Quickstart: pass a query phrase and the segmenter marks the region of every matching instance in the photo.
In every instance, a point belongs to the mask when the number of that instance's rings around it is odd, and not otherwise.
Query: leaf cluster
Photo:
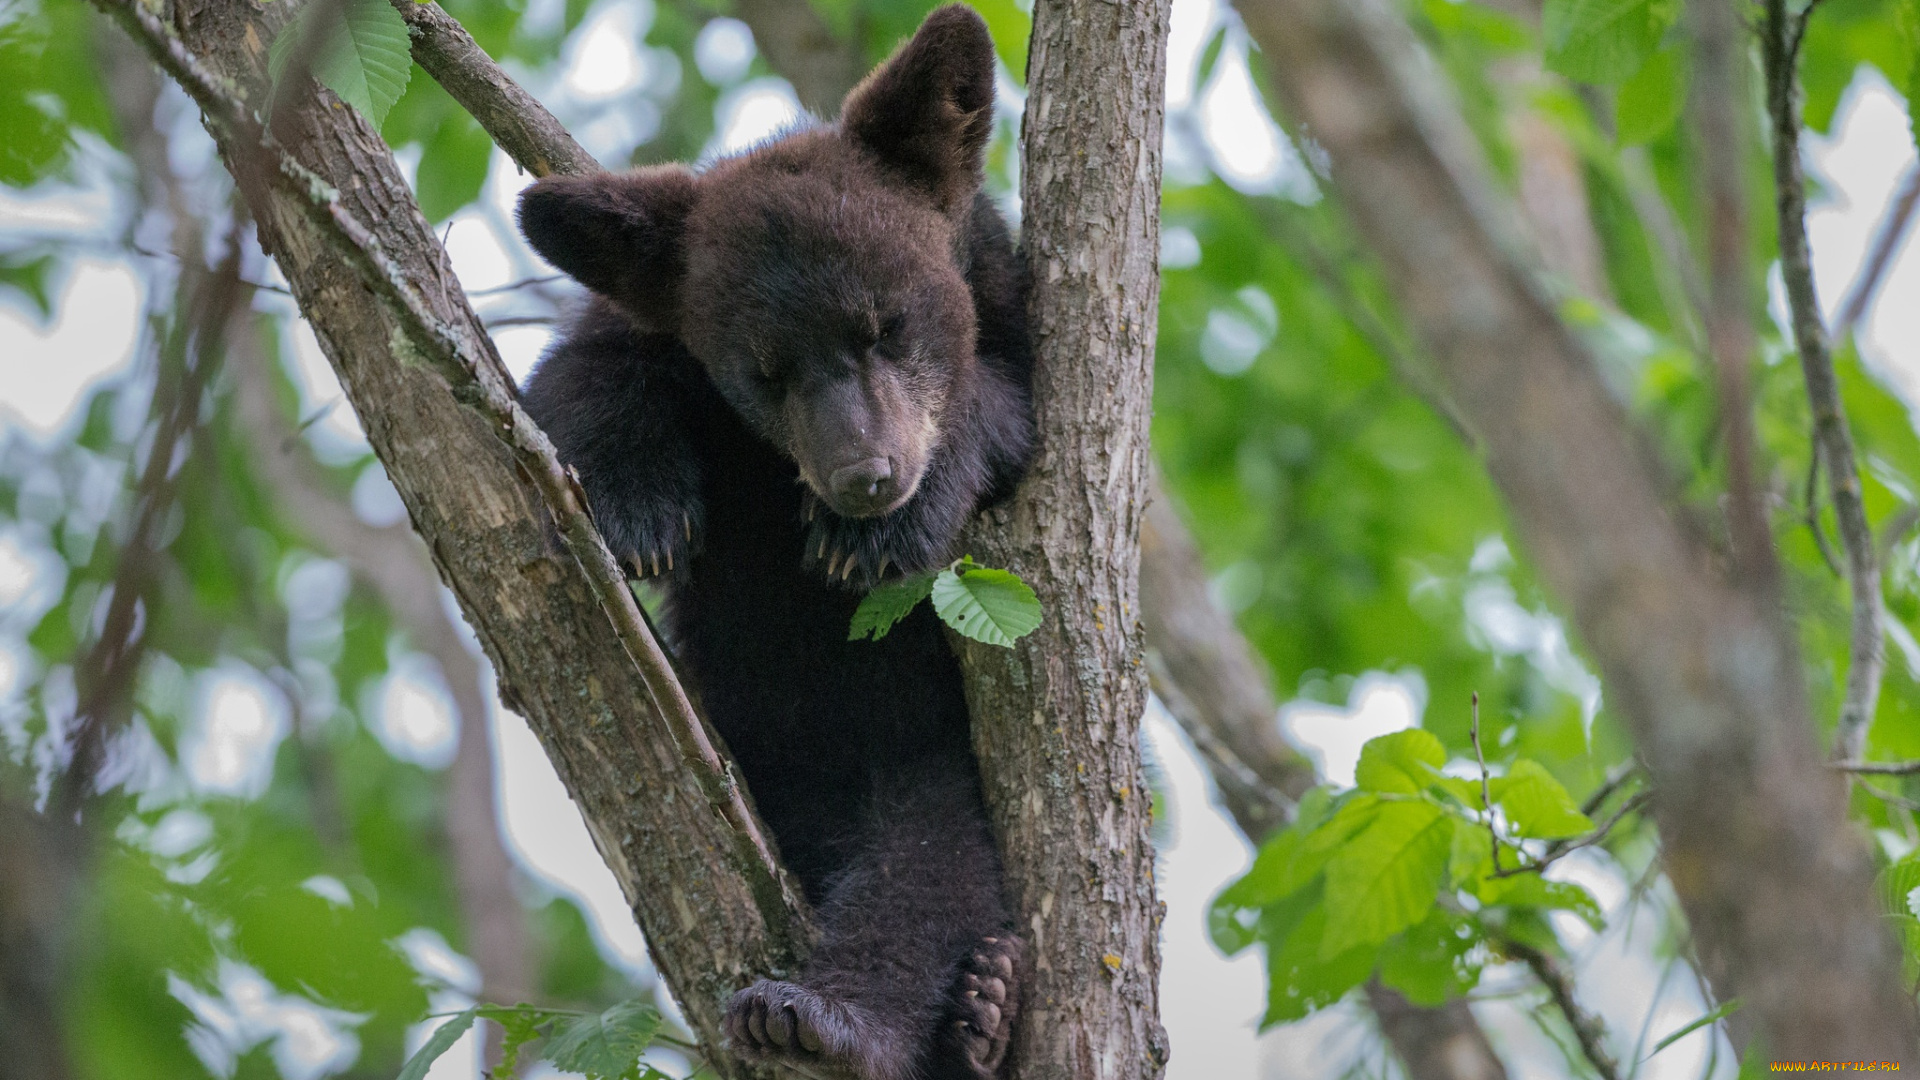
[[[1265,842],[1248,872],[1218,895],[1209,914],[1213,942],[1230,955],[1257,943],[1265,949],[1271,981],[1264,1026],[1296,1020],[1340,1000],[1348,991],[1374,976],[1418,1004],[1435,1005],[1474,989],[1486,964],[1501,957],[1503,941],[1559,951],[1547,913],[1568,910],[1597,930],[1605,926],[1599,904],[1584,887],[1531,872],[1502,875],[1531,859],[1526,841],[1576,837],[1594,828],[1559,781],[1537,762],[1520,758],[1488,783],[1491,811],[1481,797],[1481,783],[1442,772],[1448,756],[1439,739],[1419,728],[1371,739],[1362,750],[1354,789],[1344,792],[1318,787],[1300,800],[1295,821]]]

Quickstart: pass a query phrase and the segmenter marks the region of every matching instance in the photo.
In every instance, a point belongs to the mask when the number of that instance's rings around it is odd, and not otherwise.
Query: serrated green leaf
[[[1374,738],[1363,746],[1355,771],[1356,783],[1361,790],[1386,793],[1416,794],[1424,789],[1446,761],[1446,751],[1438,738],[1428,731],[1412,728]]]
[[[1686,50],[1680,46],[1654,52],[1635,74],[1622,84],[1615,98],[1616,134],[1621,145],[1633,145],[1653,142],[1672,128],[1684,109],[1688,88]]]
[[[959,572],[944,569],[934,578],[931,593],[936,612],[950,626],[964,636],[989,644],[1008,647],[1038,626],[1042,618],[1041,605],[1030,587],[1008,570],[980,567],[968,567]]]
[[[576,1018],[557,1024],[545,1048],[545,1058],[558,1069],[585,1074],[589,1080],[643,1080],[639,1058],[650,1046],[661,1025],[659,1013],[651,1006],[635,999],[614,1005],[602,1013]]]
[[[1502,809],[1513,831],[1520,836],[1539,839],[1553,839],[1579,836],[1593,829],[1593,822],[1580,811],[1563,785],[1537,762],[1523,758],[1512,765],[1505,776],[1492,779],[1489,791],[1496,805]]]
[[[1652,0],[1545,0],[1542,22],[1548,68],[1570,78],[1597,84],[1614,84],[1633,76],[1654,51],[1671,20],[1668,6]]]
[[[1320,944],[1323,961],[1356,946],[1374,945],[1420,921],[1431,910],[1447,867],[1452,841],[1454,819],[1429,802],[1390,802],[1381,806],[1368,827],[1343,846],[1326,865],[1326,904],[1329,914],[1325,940]]]
[[[510,1007],[484,1006],[477,1008],[480,1016],[499,1025],[502,1031],[500,1063],[495,1071],[498,1076],[509,1077],[518,1075],[519,1056],[524,1047],[541,1036],[541,1026],[556,1016],[552,1011],[525,1004]]]
[[[434,1061],[452,1047],[467,1030],[471,1028],[478,1014],[478,1008],[470,1008],[449,1018],[438,1027],[415,1054],[408,1059],[397,1076],[396,1080],[424,1080]]]
[[[339,8],[327,0],[307,0],[299,14],[284,26],[269,48],[269,72],[277,88],[298,48],[313,35],[321,35],[313,45],[312,75],[378,127],[404,90],[411,74],[410,39],[404,18],[385,0],[343,0]]]
[[[1568,910],[1579,916],[1597,932],[1605,929],[1605,920],[1598,902],[1587,889],[1574,883],[1546,880],[1536,873],[1524,873],[1502,878],[1483,879],[1476,890],[1477,898],[1486,905]]]
[[[918,604],[932,592],[936,575],[930,573],[876,586],[863,597],[852,618],[848,640],[881,639]]]

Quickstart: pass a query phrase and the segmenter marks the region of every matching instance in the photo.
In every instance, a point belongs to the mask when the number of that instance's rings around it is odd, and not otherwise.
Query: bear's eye
[[[905,326],[905,319],[903,315],[895,314],[885,318],[880,322],[876,336],[875,345],[886,350],[898,345],[903,337]]]

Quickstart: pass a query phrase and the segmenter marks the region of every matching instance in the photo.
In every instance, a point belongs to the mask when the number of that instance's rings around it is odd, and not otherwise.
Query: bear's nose
[[[829,480],[833,493],[839,498],[855,504],[884,503],[891,500],[894,487],[890,462],[886,457],[874,457],[842,467],[832,473]]]

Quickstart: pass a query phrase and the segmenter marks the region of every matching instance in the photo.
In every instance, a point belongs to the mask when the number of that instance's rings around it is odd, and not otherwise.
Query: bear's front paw
[[[823,1080],[904,1080],[912,1063],[902,1047],[865,1010],[790,982],[762,980],[735,995],[728,1007],[723,1026],[731,1045],[744,1056],[755,1059],[777,1061],[805,1075]]]
[[[697,550],[702,516],[698,506],[682,506],[664,502],[624,507],[616,513],[596,513],[596,523],[616,560],[637,578],[661,578],[686,569],[689,557]]]
[[[870,589],[891,575],[908,576],[936,569],[952,560],[949,552],[956,529],[944,528],[932,520],[911,501],[888,515],[872,518],[847,518],[836,515],[808,491],[803,501],[802,515],[810,525],[805,544],[804,559],[808,565],[823,569],[829,581],[860,590]]]
[[[954,989],[950,1037],[959,1059],[965,1063],[967,1080],[988,1080],[998,1075],[1006,1056],[1014,1021],[1019,1009],[1019,964],[1022,946],[1017,936],[986,937],[962,964]]]

